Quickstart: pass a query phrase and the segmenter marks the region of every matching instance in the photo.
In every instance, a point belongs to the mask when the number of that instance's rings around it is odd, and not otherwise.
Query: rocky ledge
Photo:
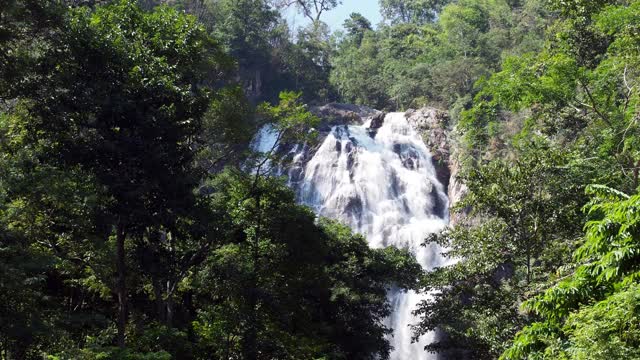
[[[374,109],[362,106],[350,104],[334,103],[330,103],[325,105],[312,107],[309,109],[314,115],[318,116],[321,120],[320,126],[318,130],[322,132],[329,132],[332,126],[341,125],[359,125],[363,123],[365,119],[369,118],[384,117],[384,113]]]
[[[458,203],[467,191],[466,187],[458,178],[461,166],[458,157],[458,153],[455,143],[451,137],[452,132],[449,115],[446,111],[430,107],[425,107],[417,110],[409,109],[405,115],[410,124],[418,131],[422,134],[424,142],[429,148],[432,154],[435,168],[440,182],[447,188],[447,192],[451,207]],[[451,223],[454,224],[458,221],[458,214],[451,213]]]
[[[450,147],[448,135],[449,116],[447,112],[437,109],[428,107],[415,110],[411,109],[404,113],[410,125],[417,131],[422,134],[423,140],[431,152],[439,181],[447,188],[450,182],[451,170],[449,167],[450,157]]]

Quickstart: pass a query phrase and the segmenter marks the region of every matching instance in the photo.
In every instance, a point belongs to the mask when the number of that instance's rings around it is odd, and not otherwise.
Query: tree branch
[[[581,104],[589,107],[596,112],[597,115],[611,127],[612,125],[610,121],[599,109],[596,102],[587,85],[580,79],[581,80],[578,80],[583,89],[587,95],[591,103],[591,105],[582,103]]]

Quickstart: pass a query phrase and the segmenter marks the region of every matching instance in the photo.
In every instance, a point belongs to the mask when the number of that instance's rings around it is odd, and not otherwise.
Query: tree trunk
[[[165,301],[166,303],[166,323],[167,327],[171,328],[173,326],[174,310],[173,291],[172,286],[174,286],[170,280],[167,280],[166,286],[167,292],[167,296]]]
[[[120,220],[117,226],[116,235],[116,259],[117,275],[116,290],[119,308],[118,307],[117,330],[117,345],[124,350],[125,346],[126,325],[127,319],[127,304],[126,281],[125,245],[125,232],[124,225],[121,220]]]
[[[163,297],[163,293],[162,286],[158,278],[157,274],[152,274],[152,281],[154,294],[155,298],[155,302],[158,320],[162,322],[165,321],[165,313]]]

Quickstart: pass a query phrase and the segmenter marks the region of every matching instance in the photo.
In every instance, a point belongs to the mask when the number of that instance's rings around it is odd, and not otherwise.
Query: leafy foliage
[[[640,359],[638,239],[640,166],[638,72],[640,66],[639,1],[441,0],[380,0],[384,21],[376,27],[356,12],[344,22],[344,32],[333,33],[320,19],[341,1],[191,0],[46,1],[0,0],[0,321],[0,359],[385,359],[389,356],[388,288],[419,289],[432,295],[416,308],[415,336],[436,330],[438,337],[427,349],[457,358],[552,359]],[[445,256],[458,261],[424,275],[410,253],[393,248],[371,250],[361,236],[296,204],[294,195],[270,168],[287,160],[274,148],[258,154],[249,149],[256,130],[267,125],[279,144],[313,141],[318,121],[306,104],[336,100],[393,110],[429,105],[450,109],[453,164],[459,166],[467,194],[456,207],[457,226],[429,239],[447,248]],[[291,29],[276,6],[294,6],[312,23],[299,29]]]
[[[207,349],[221,358],[240,356],[247,359],[254,350],[258,358],[297,358],[301,357],[366,358],[387,357],[390,345],[383,337],[390,331],[383,323],[391,308],[385,294],[393,284],[407,288],[414,287],[421,269],[409,253],[395,249],[371,250],[361,236],[354,235],[342,225],[323,219],[316,225],[315,216],[310,210],[294,203],[293,194],[281,181],[271,178],[256,178],[232,172],[222,174],[215,183],[217,201],[224,203],[230,218],[230,243],[215,250],[195,279],[200,299],[205,302],[194,326]]]
[[[471,209],[467,216],[477,219],[461,223],[455,228],[431,239],[447,249],[445,256],[460,260],[452,266],[439,268],[426,276],[424,282],[425,291],[436,291],[432,298],[421,303],[416,311],[423,319],[416,328],[418,335],[440,328],[448,334],[447,338],[428,346],[432,351],[455,350],[467,350],[472,358],[496,358],[504,349],[506,343],[528,320],[517,311],[518,302],[547,278],[556,265],[566,260],[572,244],[564,239],[574,239],[579,231],[576,211],[582,202],[575,189],[566,185],[579,178],[566,169],[567,158],[559,151],[546,148],[544,143],[536,142],[520,147],[517,161],[495,161],[476,167],[463,177],[469,188],[469,193],[457,207]]]
[[[380,3],[381,11],[387,20],[394,22],[410,22],[420,24],[432,21],[434,19],[441,8],[449,2],[445,0],[381,0]]]
[[[310,139],[318,119],[309,112],[300,92],[280,92],[279,103],[254,106],[242,87],[244,79],[233,80],[235,55],[240,69],[259,68],[273,49],[262,28],[278,24],[278,15],[261,2],[218,3],[211,13],[226,15],[228,22],[217,27],[170,7],[147,3],[147,12],[132,1],[122,0],[101,7],[65,6],[57,2],[10,1],[1,11],[2,61],[0,88],[0,179],[0,301],[0,358],[55,359],[365,358],[385,358],[389,352],[384,319],[391,309],[385,294],[390,286],[414,288],[421,269],[407,251],[369,249],[365,240],[336,223],[320,220],[308,209],[296,204],[292,191],[266,171],[253,171],[252,162],[265,156],[246,151],[257,127],[269,122],[283,142]],[[321,64],[323,48],[304,59]],[[310,35],[303,48],[311,54],[316,35]],[[191,11],[202,9],[187,1],[177,4]],[[244,16],[255,17],[256,24],[240,22]],[[265,157],[278,162],[278,153]]]
[[[638,297],[638,227],[639,223],[638,210],[640,199],[637,195],[629,196],[606,187],[594,186],[587,189],[593,199],[586,208],[591,219],[586,225],[584,243],[573,253],[575,266],[565,278],[543,293],[525,302],[523,308],[540,316],[542,320],[523,329],[516,337],[513,345],[502,357],[506,359],[555,357],[560,358],[583,359],[587,358],[602,359],[614,357],[633,358],[638,357]]]
[[[328,83],[330,48],[328,41],[328,28],[320,19],[321,14],[337,5],[337,1],[309,1],[223,0],[176,0],[169,2],[192,14],[205,26],[211,36],[218,39],[237,64],[233,72],[253,104],[263,101],[277,102],[280,91],[288,91],[302,92],[306,102],[325,102],[335,99],[335,93]],[[313,22],[307,27],[300,29],[291,29],[278,11],[291,5],[295,5],[301,9],[305,15],[313,18]],[[153,6],[167,2],[163,0],[149,0]]]
[[[636,75],[632,69],[637,60],[636,36],[623,29],[632,29],[638,6],[635,2],[594,2],[568,1],[549,5],[559,17],[550,28],[542,51],[505,57],[500,71],[475,83],[478,90],[471,108],[462,111],[457,125],[463,147],[458,155],[469,173],[484,173],[483,177],[463,176],[469,187],[469,195],[461,204],[471,207],[471,217],[440,240],[462,259],[457,265],[438,270],[427,277],[427,284],[437,283],[444,291],[436,296],[434,302],[420,309],[425,316],[421,330],[441,327],[451,334],[439,348],[470,344],[469,351],[479,358],[532,359],[595,359],[636,357],[635,313],[634,237],[633,232],[635,208],[632,204],[638,186],[635,144],[637,136]],[[504,174],[517,174],[524,161],[527,172],[545,168],[546,159],[559,161],[542,173],[531,174],[549,194],[536,201],[531,192],[541,188],[539,183],[504,184]],[[525,254],[528,247],[534,249],[532,272],[525,283],[516,258]],[[523,151],[522,142],[540,138],[546,146]],[[530,238],[519,246],[517,240],[524,231],[527,235],[541,231],[543,242]],[[575,212],[585,204],[588,210],[586,219]],[[593,200],[589,203],[580,195],[586,187]],[[583,224],[586,232],[585,240],[576,240]],[[567,256],[577,246],[573,259]],[[527,206],[518,206],[525,197]],[[532,155],[538,160],[527,164]],[[538,213],[545,208],[552,213]],[[611,185],[624,191],[613,191]],[[488,169],[501,169],[497,174]],[[509,340],[516,332],[514,343]]]
[[[352,19],[345,22],[346,36],[339,38],[337,51],[332,58],[333,69],[330,78],[342,99],[379,108],[402,109],[427,105],[434,105],[442,107],[467,107],[476,91],[473,86],[477,80],[499,69],[502,57],[510,54],[518,56],[527,51],[536,51],[541,48],[545,27],[549,19],[541,2],[536,0],[522,2],[468,0],[456,1],[380,1],[382,11],[388,22],[380,25],[376,31],[370,31],[366,26],[354,33]]]

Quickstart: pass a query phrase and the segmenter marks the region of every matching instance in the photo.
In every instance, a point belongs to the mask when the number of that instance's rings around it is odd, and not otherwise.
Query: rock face
[[[451,173],[449,168],[450,152],[447,129],[449,122],[449,118],[448,113],[431,107],[426,107],[416,110],[411,109],[404,113],[409,123],[414,129],[422,134],[424,142],[430,149],[439,180],[445,187],[449,186]]]
[[[424,142],[430,149],[432,154],[438,177],[441,183],[447,187],[450,206],[456,205],[462,198],[467,191],[466,187],[458,178],[461,166],[458,156],[457,146],[452,136],[453,131],[450,127],[448,112],[430,107],[426,107],[416,110],[408,110],[405,114],[409,122],[414,128],[422,133]],[[450,225],[455,225],[459,220],[460,214],[451,213]]]
[[[364,106],[350,104],[334,103],[330,103],[322,106],[311,107],[309,110],[321,119],[320,129],[317,129],[321,132],[326,132],[330,131],[331,127],[337,125],[350,125],[361,124],[365,118],[374,117],[379,117],[382,113],[382,119],[385,115],[381,112]]]
[[[449,154],[449,145],[447,141],[448,136],[447,129],[449,122],[449,116],[447,112],[434,108],[426,107],[416,110],[410,109],[405,114],[409,123],[417,130],[425,132],[424,135],[428,145],[433,146],[432,150],[434,156],[448,158]]]
[[[458,177],[459,173],[461,169],[461,165],[457,156],[456,151],[454,151],[449,161],[448,166],[450,173],[450,181],[448,187],[448,194],[450,207],[457,205],[462,199],[468,191],[467,187]],[[458,223],[469,213],[470,209],[465,209],[460,212],[450,212],[450,225],[453,226]]]
[[[383,125],[386,114],[387,113],[381,112],[371,117],[370,129],[378,129]]]

